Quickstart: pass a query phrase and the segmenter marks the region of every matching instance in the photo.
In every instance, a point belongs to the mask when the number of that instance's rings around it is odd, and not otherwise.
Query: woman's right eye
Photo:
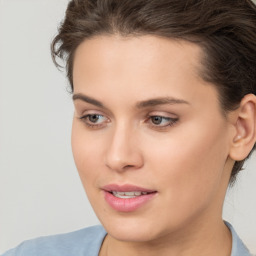
[[[88,127],[96,128],[100,128],[100,127],[105,125],[108,121],[108,120],[105,116],[98,114],[87,114],[78,118],[83,121]]]

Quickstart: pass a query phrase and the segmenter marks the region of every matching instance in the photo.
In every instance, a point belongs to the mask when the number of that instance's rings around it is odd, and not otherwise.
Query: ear
[[[252,149],[256,141],[256,96],[252,94],[247,94],[242,100],[239,107],[235,112],[235,118],[234,122],[235,132],[232,138],[230,151],[229,155],[232,160],[239,161],[244,160],[248,155]]]

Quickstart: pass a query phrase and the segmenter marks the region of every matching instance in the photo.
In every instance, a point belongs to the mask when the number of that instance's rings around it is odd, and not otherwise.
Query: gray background
[[[24,240],[39,236],[67,232],[99,223],[94,214],[87,200],[73,162],[70,143],[71,124],[73,108],[70,95],[67,91],[68,85],[64,73],[58,72],[52,63],[49,51],[49,44],[56,32],[56,28],[59,22],[63,17],[68,0],[0,0],[0,253]],[[241,174],[235,187],[228,192],[224,210],[224,218],[232,223],[241,237],[251,250],[256,254],[256,185],[256,160],[254,154],[246,166],[246,170]]]

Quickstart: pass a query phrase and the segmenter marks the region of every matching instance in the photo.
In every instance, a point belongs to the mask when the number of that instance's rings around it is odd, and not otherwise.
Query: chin
[[[156,239],[158,236],[153,234],[151,229],[151,232],[148,231],[148,230],[141,226],[140,226],[135,229],[128,228],[122,227],[111,228],[108,233],[114,238],[117,240],[121,241],[132,242],[148,242]]]
[[[122,218],[116,218],[114,219],[101,221],[104,227],[109,235],[117,240],[121,241],[132,242],[147,242],[155,240],[163,235],[164,231],[163,233],[164,227],[162,230],[161,228],[157,223],[149,219],[148,220],[139,218],[130,218],[127,216]]]

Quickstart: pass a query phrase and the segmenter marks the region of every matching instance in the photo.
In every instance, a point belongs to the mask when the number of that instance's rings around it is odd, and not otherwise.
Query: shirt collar
[[[231,256],[252,256],[247,248],[242,241],[238,236],[236,232],[231,224],[225,221],[226,226],[230,229],[232,236],[232,249]]]

